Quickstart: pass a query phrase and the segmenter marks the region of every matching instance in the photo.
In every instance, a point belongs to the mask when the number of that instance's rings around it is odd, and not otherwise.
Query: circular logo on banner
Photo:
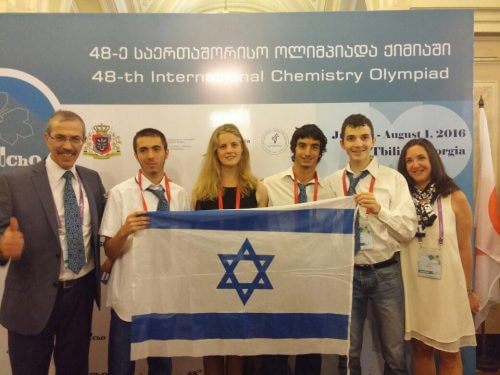
[[[466,123],[459,115],[449,108],[440,105],[422,104],[406,110],[392,123],[380,112],[372,109],[370,113],[373,123],[377,124],[375,131],[377,142],[374,147],[373,154],[379,158],[382,164],[389,165],[395,167],[402,148],[412,138],[425,138],[432,142],[442,159],[448,174],[453,178],[460,174],[471,158],[472,150],[472,136]]]
[[[279,154],[287,150],[288,146],[288,138],[285,132],[276,128],[274,128],[269,130],[262,136],[261,140],[262,148],[267,152],[274,155]]]
[[[35,77],[20,71],[11,69],[0,69],[0,169],[35,164],[48,154],[48,151],[43,138],[47,120],[59,105],[58,101],[50,89]]]

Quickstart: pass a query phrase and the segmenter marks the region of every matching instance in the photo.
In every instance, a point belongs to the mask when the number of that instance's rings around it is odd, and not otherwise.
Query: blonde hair
[[[201,169],[193,189],[192,196],[194,202],[198,201],[215,199],[218,195],[218,191],[222,188],[221,183],[221,171],[220,162],[216,154],[219,146],[218,142],[218,138],[220,134],[229,133],[235,135],[240,139],[242,150],[241,158],[238,167],[238,184],[241,190],[242,196],[250,195],[250,191],[256,189],[258,181],[256,177],[251,173],[249,150],[238,128],[233,124],[225,124],[216,128],[213,132],[209,141],[207,149]]]

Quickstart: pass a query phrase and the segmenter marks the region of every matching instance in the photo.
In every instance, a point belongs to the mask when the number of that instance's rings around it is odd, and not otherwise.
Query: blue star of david
[[[244,306],[256,289],[274,289],[266,273],[266,271],[273,259],[275,255],[257,255],[254,250],[248,239],[245,240],[237,254],[218,254],[219,257],[226,271],[216,289],[235,289],[237,292]],[[238,264],[241,260],[252,261],[256,268],[257,274],[252,282],[248,283],[239,282],[234,272]]]

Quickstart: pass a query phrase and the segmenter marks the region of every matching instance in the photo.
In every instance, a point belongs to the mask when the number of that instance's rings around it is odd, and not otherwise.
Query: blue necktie
[[[356,194],[356,187],[360,180],[369,174],[368,170],[363,170],[356,178],[353,173],[347,171],[347,175],[349,179],[349,188],[347,192],[347,195],[351,196]],[[355,220],[354,231],[355,247],[354,245],[355,254],[357,254],[361,248],[360,239],[359,211],[358,209]]]
[[[65,182],[63,195],[64,207],[64,216],[66,237],[68,252],[68,268],[75,273],[77,273],[81,270],[85,263],[83,236],[82,227],[82,220],[76,197],[72,185],[72,179],[73,175],[71,171],[66,171],[63,176],[66,180]]]
[[[298,183],[298,186],[299,188],[298,203],[305,203],[307,202],[307,198],[306,187],[307,185]]]
[[[145,189],[147,190],[154,194],[158,199],[157,211],[169,211],[169,204],[165,196],[164,189],[162,188],[157,190],[150,188]]]

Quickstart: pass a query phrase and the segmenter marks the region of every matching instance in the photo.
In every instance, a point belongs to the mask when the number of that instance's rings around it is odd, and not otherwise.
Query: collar
[[[378,159],[374,156],[373,155],[372,159],[368,165],[364,170],[368,170],[369,173],[376,179],[377,179],[379,168],[379,164]],[[352,173],[355,175],[359,174],[360,170],[358,173],[353,172],[348,162],[346,168],[347,172]]]
[[[164,182],[165,177],[163,177],[159,184],[156,184],[152,183],[142,172],[142,191],[146,191],[148,188],[152,188],[153,190],[157,190],[159,186],[163,187],[165,185]],[[137,184],[137,173],[135,178],[136,182]]]
[[[45,160],[45,164],[48,176],[49,176],[49,180],[56,182],[63,178],[63,175],[67,170],[60,167],[49,155]],[[76,165],[73,165],[71,169],[70,170],[73,174],[75,177],[77,174]]]
[[[295,177],[293,171],[292,167],[290,167],[290,168],[280,173],[280,177],[283,179],[285,179],[285,178],[290,180],[293,182]],[[323,186],[322,180],[317,170],[316,169],[316,173],[318,178],[318,184],[319,186]],[[314,177],[306,184],[314,183]]]

